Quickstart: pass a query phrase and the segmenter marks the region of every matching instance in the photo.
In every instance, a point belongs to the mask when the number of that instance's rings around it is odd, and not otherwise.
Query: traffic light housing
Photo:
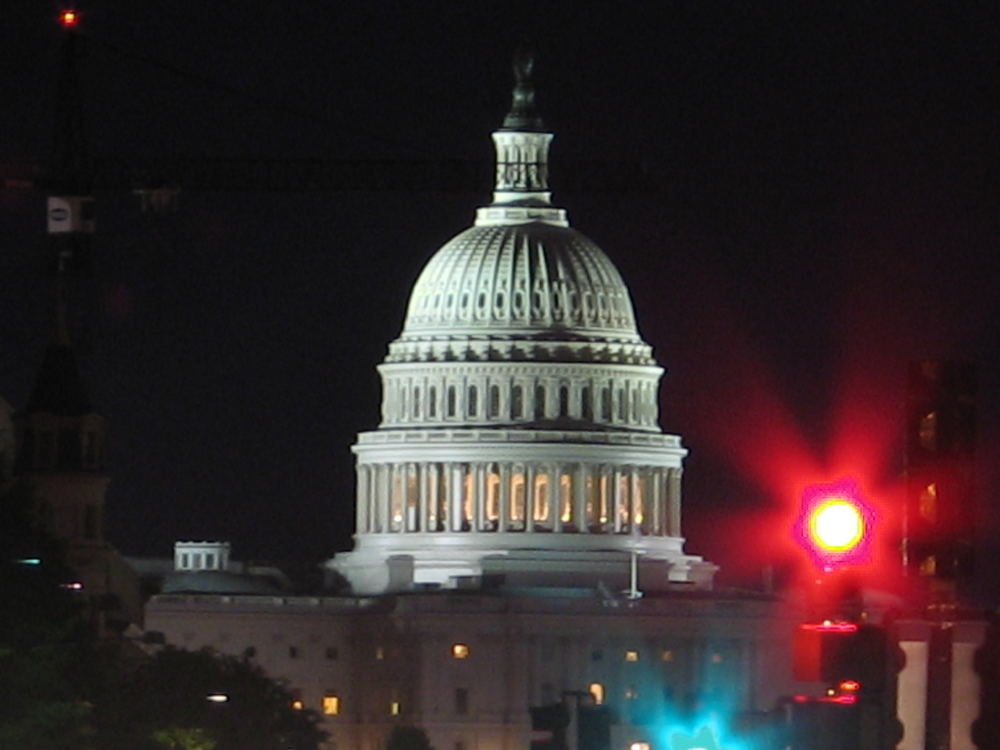
[[[876,520],[873,509],[859,491],[857,483],[850,479],[844,479],[833,483],[813,485],[805,489],[802,495],[799,515],[794,526],[794,531],[798,541],[820,571],[828,573],[846,566],[867,563],[871,558],[872,538]]]

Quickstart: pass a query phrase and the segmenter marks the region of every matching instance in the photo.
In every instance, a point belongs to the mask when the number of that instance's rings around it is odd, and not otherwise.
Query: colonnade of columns
[[[468,532],[575,532],[605,534],[631,534],[680,537],[681,468],[582,462],[517,463],[509,462],[412,462],[358,464],[357,533]]]
[[[473,377],[460,373],[430,377],[384,376],[383,425],[469,423],[511,423],[566,418],[599,424],[646,428],[655,426],[658,414],[656,380],[647,378],[621,379],[535,376],[501,377]]]

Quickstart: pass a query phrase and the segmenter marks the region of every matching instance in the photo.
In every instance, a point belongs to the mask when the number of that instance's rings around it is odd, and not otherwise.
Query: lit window
[[[461,643],[456,643],[452,645],[452,655],[454,659],[464,659],[468,658],[470,654],[470,650],[467,644]]]
[[[920,562],[919,571],[921,576],[936,576],[936,555],[929,555]]]
[[[392,701],[390,704],[389,711],[390,715],[397,716],[401,713],[401,706],[399,701]]]
[[[932,482],[925,487],[921,492],[919,499],[919,512],[921,517],[931,523],[937,522],[937,484]]]
[[[634,650],[627,650],[625,653],[625,661],[630,662],[637,662],[639,659],[639,655],[638,651]]]
[[[712,653],[711,658],[711,663],[715,664],[719,664],[724,661],[724,657],[721,653],[715,652],[717,653]]]
[[[291,704],[291,707],[295,710],[303,710],[304,704],[301,699],[294,699]]]
[[[605,696],[605,689],[602,683],[594,682],[588,686],[588,691],[593,697],[594,703],[601,706],[604,702]]]
[[[638,691],[633,685],[625,689],[625,698],[628,700],[634,700],[638,698]]]
[[[918,436],[921,447],[929,451],[934,451],[937,447],[938,415],[936,411],[932,411],[921,418],[918,428]]]
[[[325,695],[322,700],[322,710],[325,715],[340,715],[340,699],[338,695],[332,692]]]
[[[385,657],[384,647],[380,646],[376,646],[374,654],[374,658],[377,660],[383,660]]]
[[[668,649],[662,650],[660,655],[661,661],[666,662],[670,662],[674,661],[674,654],[672,650]]]

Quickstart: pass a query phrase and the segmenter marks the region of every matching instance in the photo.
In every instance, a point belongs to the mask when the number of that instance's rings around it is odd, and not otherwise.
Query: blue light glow
[[[714,662],[710,659],[701,672],[701,692],[674,699],[671,693],[655,687],[655,679],[638,691],[638,702],[645,696],[651,699],[645,706],[644,717],[635,723],[642,726],[654,750],[764,750],[776,746],[775,732],[781,730],[774,722],[774,718],[759,713],[749,714],[737,707],[745,704],[732,680],[725,661]]]

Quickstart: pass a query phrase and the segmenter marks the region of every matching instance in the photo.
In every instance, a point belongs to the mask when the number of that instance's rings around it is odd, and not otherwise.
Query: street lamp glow
[[[876,516],[873,509],[861,494],[856,481],[848,477],[837,482],[808,486],[802,493],[800,511],[793,530],[798,542],[809,555],[818,569],[828,573],[845,566],[867,563],[871,560],[872,542]]]
[[[206,700],[215,703],[224,703],[229,701],[229,696],[224,693],[220,693],[211,693],[206,696]]]
[[[831,498],[819,504],[810,517],[809,523],[811,536],[826,550],[840,552],[853,548],[864,537],[865,525],[863,515],[857,505],[842,498]]]

